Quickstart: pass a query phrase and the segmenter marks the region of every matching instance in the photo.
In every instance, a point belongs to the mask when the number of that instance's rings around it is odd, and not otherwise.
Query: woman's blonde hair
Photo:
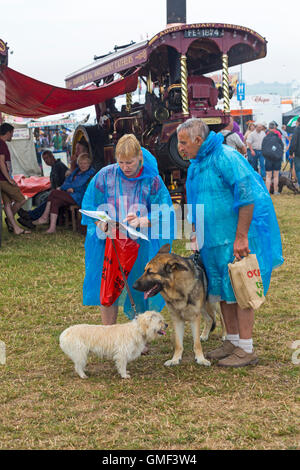
[[[85,160],[89,161],[90,164],[92,164],[92,160],[89,154],[87,153],[81,153],[77,158],[77,165],[80,161]]]
[[[115,153],[116,159],[120,158],[121,157],[125,159],[126,160],[128,160],[132,158],[139,157],[139,155],[141,151],[141,146],[136,137],[132,134],[124,134],[119,140],[116,146]]]

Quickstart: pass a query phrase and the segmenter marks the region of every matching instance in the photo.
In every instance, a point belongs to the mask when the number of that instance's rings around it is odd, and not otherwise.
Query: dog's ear
[[[162,254],[169,253],[171,248],[171,246],[168,242],[168,244],[163,245],[158,252],[158,253]]]
[[[177,270],[180,271],[188,271],[188,268],[182,263],[180,263],[176,261],[176,262],[171,263],[167,263],[165,266],[165,270],[168,274]]]
[[[140,328],[143,335],[146,335],[149,322],[149,316],[144,314],[140,314],[142,315],[138,315],[137,320]]]

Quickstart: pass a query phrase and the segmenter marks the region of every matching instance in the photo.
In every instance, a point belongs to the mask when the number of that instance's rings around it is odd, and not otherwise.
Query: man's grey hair
[[[179,132],[183,131],[187,132],[192,141],[195,141],[196,137],[199,136],[204,140],[206,139],[209,133],[209,128],[206,123],[202,120],[197,118],[191,118],[180,124],[177,128],[177,136]]]
[[[274,122],[270,122],[269,125],[269,129],[276,129],[276,126]]]

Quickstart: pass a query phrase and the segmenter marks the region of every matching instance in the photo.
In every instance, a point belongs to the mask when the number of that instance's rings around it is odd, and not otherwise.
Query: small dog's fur
[[[114,359],[116,367],[122,378],[131,378],[126,369],[127,363],[134,360],[140,356],[147,342],[151,341],[158,335],[164,335],[167,325],[160,313],[153,311],[147,311],[128,323],[111,325],[110,326],[81,324],[72,326],[62,332],[59,339],[61,349],[74,362],[75,370],[81,378],[88,378],[84,372],[89,352],[95,353],[102,358]]]
[[[195,359],[198,364],[209,366],[210,362],[204,358],[201,344],[201,340],[207,340],[210,331],[214,329],[217,309],[219,304],[210,304],[206,299],[206,294],[203,281],[197,275],[197,271],[194,262],[189,258],[185,258],[175,254],[169,253],[171,245],[167,244],[162,247],[154,258],[146,265],[144,274],[136,281],[133,287],[137,290],[145,292],[146,297],[151,297],[160,293],[164,299],[173,320],[175,333],[175,351],[172,359],[165,362],[165,366],[177,365],[181,361],[183,352],[183,346],[184,326],[185,322],[190,321],[193,335]],[[205,327],[200,338],[200,331],[201,313],[205,320]],[[223,333],[226,333],[222,317],[220,314],[223,328]]]

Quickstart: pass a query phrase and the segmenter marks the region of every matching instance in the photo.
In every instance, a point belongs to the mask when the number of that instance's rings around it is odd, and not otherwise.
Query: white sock
[[[234,346],[238,347],[239,345],[239,334],[227,334],[226,336],[226,340],[230,341]]]
[[[253,351],[253,342],[252,338],[248,339],[240,339],[239,342],[239,347],[244,350],[244,351],[248,353],[252,353]]]

